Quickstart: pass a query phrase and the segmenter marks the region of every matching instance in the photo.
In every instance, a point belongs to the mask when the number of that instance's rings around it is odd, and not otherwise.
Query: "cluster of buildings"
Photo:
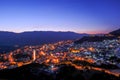
[[[75,45],[73,44],[74,47],[72,48],[74,48],[72,52],[75,53],[77,53],[77,57],[78,55],[81,56],[82,56],[93,59],[95,64],[97,65],[106,64],[119,65],[120,63],[120,40],[115,39],[113,40],[105,40],[101,42],[84,42],[81,44],[77,44]]]
[[[109,64],[114,65],[118,65],[116,66],[120,67],[120,39],[114,39],[112,40],[105,40],[101,42],[84,42],[80,44],[77,44],[72,41],[68,40],[69,41],[62,41],[55,43],[51,44],[47,44],[35,46],[26,46],[24,47],[13,51],[5,54],[0,54],[0,69],[13,68],[28,64],[32,63],[33,62],[41,64],[43,63],[47,65],[59,65],[66,62],[67,64],[67,61],[71,61],[72,62],[76,60],[83,61],[87,61],[85,62],[91,63],[95,65]]]

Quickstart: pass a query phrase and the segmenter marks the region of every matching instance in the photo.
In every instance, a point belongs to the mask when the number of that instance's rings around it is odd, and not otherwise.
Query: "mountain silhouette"
[[[115,36],[120,36],[120,29],[118,29],[109,33],[110,34],[111,34]]]
[[[75,43],[79,43],[88,42],[100,42],[104,40],[110,40],[117,39],[117,37],[113,36],[107,36],[103,35],[105,36],[85,36],[80,39],[75,41]]]
[[[61,41],[66,40],[74,40],[82,37],[87,35],[89,34],[80,34],[72,32],[62,32],[46,31],[38,31],[28,32],[16,33],[12,32],[0,31],[0,52],[6,51],[5,52],[9,51],[13,49],[17,46],[21,47],[27,45],[38,45],[50,43]]]
[[[112,39],[118,39],[118,36],[120,36],[120,29],[117,29],[117,30],[108,33],[108,34],[104,34],[105,35],[85,36],[78,40],[75,41],[75,43],[82,43],[86,41],[88,42],[100,42],[104,40],[112,40]],[[108,35],[111,34],[111,35]],[[112,35],[112,36],[111,36]]]

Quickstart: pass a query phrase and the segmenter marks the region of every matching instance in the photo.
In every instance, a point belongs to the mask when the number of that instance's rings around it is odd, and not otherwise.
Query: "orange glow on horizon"
[[[106,34],[110,32],[111,31],[99,31],[95,30],[97,31],[89,31],[79,32],[77,33],[81,33],[94,34]]]

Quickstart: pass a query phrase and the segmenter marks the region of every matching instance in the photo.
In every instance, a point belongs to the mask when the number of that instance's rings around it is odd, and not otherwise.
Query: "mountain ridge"
[[[62,32],[46,31],[31,31],[19,33],[10,32],[6,31],[0,31],[0,39],[1,37],[0,42],[0,52],[3,51],[8,51],[5,49],[5,46],[11,47],[15,48],[13,47],[16,45],[22,47],[26,45],[40,45],[50,43],[52,43],[65,40],[73,40],[81,38],[84,36],[88,36],[88,34],[80,34],[73,32],[67,31],[69,32]],[[3,46],[4,46],[4,48],[2,48]]]
[[[120,27],[119,29],[109,32],[109,34],[116,36],[120,36]]]

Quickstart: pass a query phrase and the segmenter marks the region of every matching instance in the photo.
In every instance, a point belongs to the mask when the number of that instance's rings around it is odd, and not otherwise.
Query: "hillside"
[[[48,69],[50,67],[43,65],[45,64],[41,64],[34,63],[20,67],[12,69],[1,70],[0,73],[0,79],[11,80],[97,80],[95,79],[100,80],[119,80],[119,78],[114,76],[115,75],[111,75],[103,72],[92,70],[78,70],[74,67],[69,65],[59,65],[61,66],[57,72],[58,73],[52,73],[48,71],[44,70],[44,66],[45,67]],[[90,73],[92,74],[89,74]]]
[[[81,43],[86,41],[89,42],[100,42],[104,40],[108,40],[117,39],[118,37],[119,35],[120,37],[120,29],[114,31],[107,33],[109,34],[105,34],[101,36],[102,35],[89,36],[85,36],[80,39],[75,41],[75,43]]]
[[[66,40],[74,40],[82,37],[88,35],[86,34],[80,34],[72,32],[61,32],[45,31],[36,31],[30,32],[16,33],[10,32],[0,31],[0,53],[7,52],[11,50],[16,49],[19,47],[21,47],[27,45],[38,45],[50,43],[61,41]]]
[[[109,33],[110,34],[111,34],[115,36],[120,36],[120,29],[118,29]]]

